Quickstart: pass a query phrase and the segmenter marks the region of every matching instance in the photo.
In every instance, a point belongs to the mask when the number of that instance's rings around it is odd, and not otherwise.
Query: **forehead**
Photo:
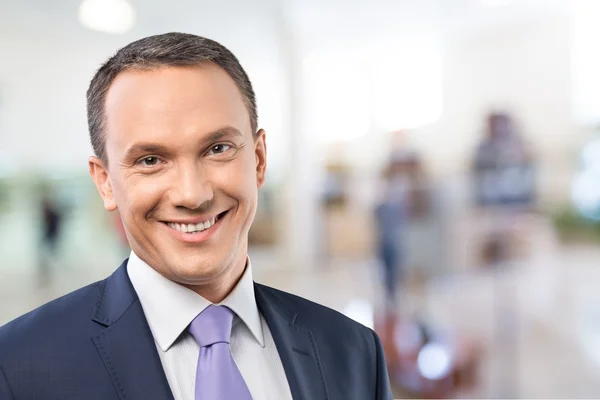
[[[167,67],[149,70],[127,70],[117,75],[108,92],[105,103],[107,144],[111,143],[120,148],[130,145],[132,141],[146,140],[163,141],[185,141],[191,137],[209,133],[227,126],[233,127],[244,133],[251,133],[250,119],[241,94],[234,81],[223,69],[212,63],[207,63],[192,67]]]

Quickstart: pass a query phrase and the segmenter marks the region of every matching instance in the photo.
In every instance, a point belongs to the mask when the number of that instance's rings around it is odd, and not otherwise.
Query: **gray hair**
[[[195,66],[207,62],[211,62],[224,69],[233,80],[240,91],[249,114],[251,126],[253,133],[257,132],[258,121],[255,94],[248,76],[236,57],[227,48],[213,40],[191,34],[181,33],[167,33],[144,38],[131,43],[121,49],[100,67],[94,76],[87,91],[87,112],[89,132],[92,146],[96,156],[106,163],[107,159],[105,144],[105,127],[106,123],[105,106],[106,95],[112,83],[118,74],[126,70],[149,70],[172,66],[177,67]]]

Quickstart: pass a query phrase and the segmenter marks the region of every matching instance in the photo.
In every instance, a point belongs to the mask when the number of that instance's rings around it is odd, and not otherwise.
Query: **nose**
[[[177,168],[176,176],[173,179],[169,197],[172,204],[176,207],[184,207],[191,210],[195,210],[208,205],[214,197],[214,193],[212,185],[206,174],[202,172],[201,168],[197,165],[184,166]]]

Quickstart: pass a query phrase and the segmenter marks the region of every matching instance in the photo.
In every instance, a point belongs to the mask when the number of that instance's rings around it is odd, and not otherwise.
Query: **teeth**
[[[209,220],[196,224],[189,224],[167,223],[170,227],[178,231],[186,233],[191,233],[200,232],[209,228],[213,226],[216,221],[216,217],[214,217]]]

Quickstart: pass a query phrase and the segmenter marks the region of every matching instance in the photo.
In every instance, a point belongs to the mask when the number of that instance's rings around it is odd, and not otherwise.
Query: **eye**
[[[215,154],[217,155],[225,152],[231,148],[233,146],[226,144],[217,144],[213,146],[212,146],[209,151],[209,154]]]
[[[139,164],[145,167],[151,167],[157,165],[159,161],[158,157],[154,156],[149,156],[141,159],[136,163]]]

